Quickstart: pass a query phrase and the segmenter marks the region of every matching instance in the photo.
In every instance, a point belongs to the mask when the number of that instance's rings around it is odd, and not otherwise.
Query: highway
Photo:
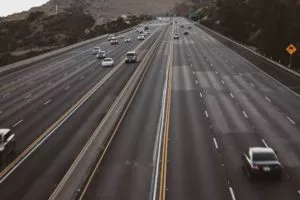
[[[167,26],[155,21],[150,26],[152,34],[144,43],[136,40],[136,33],[130,31],[124,34],[134,38],[131,43],[111,46],[105,38],[13,73],[0,77],[0,120],[1,128],[11,128],[16,135],[17,145],[17,154],[2,165],[0,175],[0,199],[48,199],[104,117],[124,86],[141,62],[128,65],[122,63],[125,53],[130,50],[137,49],[139,59],[143,59],[152,45],[158,40],[157,46],[124,113],[105,148],[104,154],[100,154],[98,162],[93,167],[76,199],[133,200],[184,200],[204,199],[223,200],[300,200],[300,129],[300,96],[267,74],[215,39],[206,32],[183,18],[175,18],[177,22]],[[242,154],[253,146],[268,146],[275,149],[284,168],[284,174],[281,181],[268,180],[249,181],[242,170]],[[114,67],[102,68],[99,61],[91,53],[91,49],[97,45],[106,50],[116,63]],[[173,33],[179,33],[180,37],[177,41],[173,39]],[[183,35],[185,30],[189,31],[189,35]]]
[[[16,158],[23,157],[27,158],[16,169],[12,167],[12,173],[7,177],[3,175],[7,168],[2,171],[0,190],[1,199],[46,199],[51,193],[94,130],[100,122],[118,94],[137,66],[136,64],[126,65],[121,63],[127,51],[135,49],[139,45],[138,52],[143,55],[156,38],[159,26],[151,26],[154,36],[145,41],[144,45],[140,46],[141,42],[136,40],[136,34],[133,30],[126,34],[133,38],[132,43],[124,44],[122,40],[119,45],[112,46],[105,40],[94,43],[56,57],[47,61],[6,76],[1,79],[1,108],[0,122],[2,127],[10,127],[16,135],[17,144],[17,153]],[[91,53],[91,49],[98,44],[117,62],[114,68],[102,68],[99,61]],[[74,107],[75,103],[94,86],[102,81],[101,86],[90,98],[59,126],[57,126],[59,120],[66,115],[67,110]],[[1,166],[10,168],[11,159]],[[30,153],[31,146],[37,146],[37,150]],[[51,130],[53,124],[58,128]],[[45,142],[41,142],[45,138]]]

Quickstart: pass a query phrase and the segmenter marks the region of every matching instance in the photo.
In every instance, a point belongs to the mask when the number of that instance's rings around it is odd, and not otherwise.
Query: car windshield
[[[107,62],[109,62],[113,60],[111,58],[107,58],[102,61]]]
[[[136,54],[132,53],[127,53],[127,56],[134,56]]]
[[[272,153],[253,153],[253,161],[275,161],[277,160],[275,155]]]

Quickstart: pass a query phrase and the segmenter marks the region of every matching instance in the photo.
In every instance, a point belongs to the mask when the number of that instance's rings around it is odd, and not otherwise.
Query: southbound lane
[[[117,131],[114,139],[102,161],[85,194],[83,199],[99,199],[114,200],[125,199],[132,200],[149,199],[151,194],[152,175],[154,168],[154,147],[157,143],[157,135],[163,90],[163,86],[166,74],[165,74],[169,49],[170,26],[164,36],[151,62],[144,78],[120,126]]]
[[[30,156],[5,180],[0,184],[0,195],[5,199],[46,199],[51,193],[79,152],[93,131],[100,122],[111,104],[118,94],[135,69],[136,65],[124,65],[98,90],[94,93],[92,97],[71,116],[60,128],[55,131],[51,137]],[[51,120],[56,120],[58,111],[67,107],[66,102],[74,104],[74,101],[87,91],[87,85],[92,84],[89,78],[84,84],[84,78],[81,84],[82,89],[74,87],[71,87],[66,93],[63,89],[59,94],[63,97],[60,97],[61,101],[57,101],[51,102],[45,106],[44,110],[40,112],[42,116],[36,116],[36,113],[32,113],[26,117],[31,120],[16,127],[17,131],[24,131],[23,134],[30,133],[26,136],[34,139],[32,133],[39,133],[46,128]],[[149,38],[146,46],[142,46],[140,50],[142,56],[153,42],[156,38]],[[122,55],[124,55],[126,49],[124,49]],[[69,92],[68,96],[65,94]]]

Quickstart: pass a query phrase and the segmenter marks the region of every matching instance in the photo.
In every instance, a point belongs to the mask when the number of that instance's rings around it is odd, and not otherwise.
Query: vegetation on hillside
[[[105,24],[94,26],[95,22],[93,17],[79,9],[73,9],[71,10],[67,10],[56,15],[47,15],[43,12],[38,11],[30,13],[28,17],[22,20],[6,21],[0,22],[0,66],[5,65],[24,59],[59,48],[63,47],[107,33],[117,32],[135,25],[144,20],[148,20],[150,16],[139,16],[141,17],[132,16],[127,19],[126,20],[120,17]]]
[[[256,47],[258,51],[277,61],[280,61],[285,64],[288,65],[289,56],[285,50],[288,45],[292,43],[300,50],[300,5],[299,0],[247,0],[243,1],[237,0],[218,0],[216,5],[209,7],[202,8],[199,13],[201,23],[210,27],[236,40],[251,46]],[[293,56],[293,68],[300,68],[300,55],[298,50],[298,54]]]

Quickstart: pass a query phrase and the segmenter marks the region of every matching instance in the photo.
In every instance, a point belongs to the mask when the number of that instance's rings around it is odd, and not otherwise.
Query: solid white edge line
[[[288,116],[287,115],[287,119],[292,123],[295,125],[296,124],[295,121],[294,121]]]
[[[215,146],[216,149],[218,149],[218,144],[215,137],[213,139]]]
[[[206,109],[205,112],[206,118],[208,118],[208,113]]]
[[[12,127],[16,127],[17,126],[24,121],[22,120],[19,121],[12,126]]]
[[[230,91],[230,95],[233,99],[234,97],[234,96]]]
[[[232,187],[229,187],[229,189],[231,196],[232,200],[236,200],[236,198],[233,190]]]
[[[154,172],[154,183],[152,178],[151,188],[151,192],[152,198],[150,199],[154,200],[157,198],[157,194],[158,180],[160,164],[161,148],[163,135],[164,127],[163,123],[165,120],[166,103],[167,99],[168,80],[169,74],[168,65],[171,61],[170,56],[170,52],[169,53],[169,57],[166,69],[166,77],[165,79],[163,92],[162,99],[162,108],[160,114],[160,119],[158,127],[157,134],[159,134],[159,141],[158,145],[157,154],[154,153],[153,158],[154,160],[155,158],[156,165]],[[172,35],[174,34],[174,22],[173,20]],[[170,51],[172,50],[172,43],[170,43]],[[173,54],[173,50],[171,53]],[[156,143],[155,146],[157,146]],[[155,155],[156,156],[156,160],[155,157]],[[156,150],[155,148],[154,151]],[[152,188],[153,186],[153,190]]]
[[[264,139],[261,140],[262,142],[265,146],[266,147],[268,148],[269,147]]]
[[[248,119],[248,116],[244,110],[242,112],[246,119],[247,117]]]

